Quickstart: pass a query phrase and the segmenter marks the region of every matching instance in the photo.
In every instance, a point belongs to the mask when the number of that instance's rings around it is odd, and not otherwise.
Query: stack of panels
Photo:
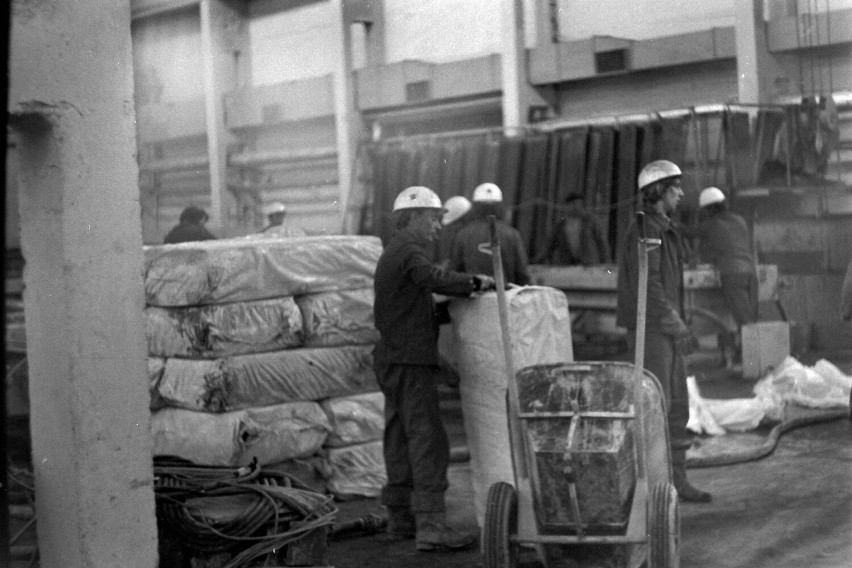
[[[373,275],[382,247],[376,237],[322,236],[272,239],[255,236],[241,238],[145,247],[146,322],[155,454],[175,455],[205,465],[240,465],[257,459],[259,463],[288,469],[288,464],[317,463],[316,469],[325,475],[324,484],[335,494],[374,496],[385,482],[381,449],[383,399],[378,389],[371,353],[379,336],[373,324]]]

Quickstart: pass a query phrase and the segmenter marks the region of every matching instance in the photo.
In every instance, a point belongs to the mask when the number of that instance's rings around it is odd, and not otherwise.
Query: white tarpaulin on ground
[[[208,360],[167,359],[153,397],[170,406],[213,412],[217,412],[296,401],[315,401],[326,398],[374,391],[378,390],[372,355],[373,345],[325,348],[302,348]]]
[[[337,447],[344,446],[382,439],[384,430],[384,395],[380,392],[372,392],[364,394],[333,398],[320,401],[321,406],[326,413],[331,427],[331,431],[326,442],[326,447]]]
[[[496,293],[488,293],[469,299],[451,301],[450,308],[458,370],[461,377],[460,392],[467,443],[471,454],[472,483],[478,523],[483,527],[487,492],[492,484],[499,481],[514,482],[506,409],[507,374],[504,359]],[[571,326],[567,300],[563,292],[549,287],[530,286],[510,289],[506,293],[514,372],[526,366],[573,361]]]
[[[198,464],[223,466],[246,465],[256,458],[261,465],[271,464],[294,458],[309,456],[321,449],[330,428],[324,412],[316,402],[297,402],[225,413],[215,414],[172,408],[166,408],[153,413],[151,426],[154,440],[154,455],[172,455],[193,461]]]
[[[303,330],[301,313],[292,296],[266,300],[192,307],[169,308],[149,307],[145,308],[148,354],[152,356],[213,358],[240,354],[265,352],[297,347],[303,344]]]
[[[382,487],[387,483],[387,479],[383,455],[383,447],[382,440],[336,448],[327,448],[324,466],[328,490],[336,496],[346,497],[351,496],[378,497],[381,493]]]
[[[374,293],[372,286],[367,288],[302,295],[295,298],[302,315],[305,333],[304,344],[310,347],[349,345],[376,343],[380,337],[374,325],[373,309]]]
[[[144,247],[144,276],[147,305],[166,307],[188,306],[257,300],[337,290],[371,287],[376,265],[382,250],[380,238],[370,236],[339,236],[289,237],[288,239],[236,238]]]

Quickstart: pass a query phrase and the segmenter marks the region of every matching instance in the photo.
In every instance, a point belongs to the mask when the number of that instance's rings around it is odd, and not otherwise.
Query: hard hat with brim
[[[472,200],[475,203],[499,203],[503,201],[502,191],[496,184],[489,182],[478,185],[474,190]]]
[[[399,211],[405,209],[443,209],[441,201],[437,194],[430,189],[424,186],[411,186],[399,193],[394,202],[393,211]]]
[[[467,213],[472,207],[471,202],[466,198],[462,196],[453,196],[447,200],[444,206],[445,212],[442,219],[442,224],[446,226],[456,221]]]
[[[724,193],[719,188],[713,187],[703,189],[699,196],[699,206],[704,207],[725,201],[726,197]]]
[[[638,177],[638,188],[640,191],[654,183],[662,180],[681,176],[682,172],[678,166],[672,162],[667,160],[656,160],[643,167]]]

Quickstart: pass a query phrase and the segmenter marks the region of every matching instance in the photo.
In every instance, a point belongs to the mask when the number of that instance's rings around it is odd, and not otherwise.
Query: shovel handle
[[[637,229],[640,241],[646,241],[645,220],[645,213],[639,210],[636,214]]]

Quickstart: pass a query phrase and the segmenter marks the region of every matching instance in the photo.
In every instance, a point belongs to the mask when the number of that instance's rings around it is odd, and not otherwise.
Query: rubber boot
[[[712,495],[696,488],[690,484],[687,478],[685,463],[686,459],[686,451],[671,449],[672,463],[673,483],[681,501],[699,503],[708,503],[712,501]]]
[[[416,550],[421,551],[436,551],[457,550],[467,548],[475,544],[477,537],[476,533],[463,532],[447,525],[444,512],[416,513]]]
[[[396,541],[414,538],[416,533],[416,525],[415,518],[410,509],[403,507],[388,507],[388,522],[386,532],[382,540],[387,542]]]

